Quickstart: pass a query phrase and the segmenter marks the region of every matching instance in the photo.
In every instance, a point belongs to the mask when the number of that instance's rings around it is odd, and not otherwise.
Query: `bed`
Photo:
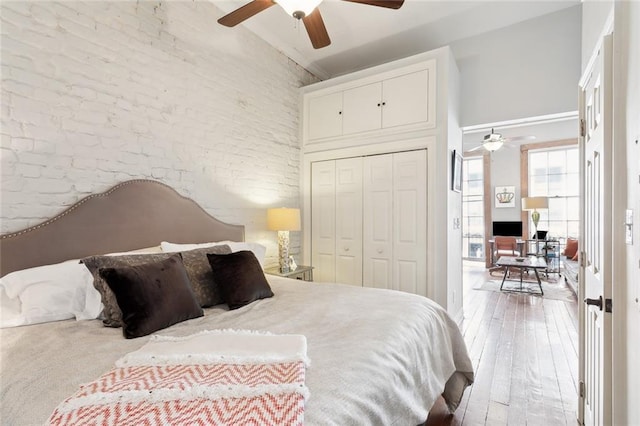
[[[266,275],[273,297],[259,299],[234,310],[222,303],[203,309],[204,315],[155,331],[152,335],[181,338],[208,331],[233,330],[277,336],[303,336],[308,362],[305,374],[304,424],[317,425],[383,424],[416,425],[423,423],[436,400],[442,395],[451,411],[456,408],[466,387],[473,383],[473,372],[464,342],[456,324],[438,305],[426,298],[396,291],[360,288],[332,283],[313,283]],[[204,243],[212,241],[244,241],[244,227],[219,222],[193,202],[162,183],[148,180],[135,180],[122,183],[104,193],[89,196],[54,218],[38,226],[3,236],[0,240],[0,271],[3,277],[14,271],[104,253],[125,252],[140,248],[157,246],[162,240],[180,243]],[[1,359],[1,392],[0,423],[8,425],[43,424],[60,403],[78,390],[78,386],[96,379],[113,368],[118,360],[148,345],[155,337],[124,338],[121,329],[104,327],[102,321],[69,319],[0,329]]]

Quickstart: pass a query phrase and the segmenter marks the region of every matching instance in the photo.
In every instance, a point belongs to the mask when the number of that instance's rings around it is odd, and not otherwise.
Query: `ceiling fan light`
[[[502,140],[492,141],[490,140],[483,143],[483,147],[488,151],[492,152],[497,150],[501,148],[503,146],[503,142]]]
[[[289,15],[300,19],[311,14],[316,7],[323,1],[321,0],[277,0],[277,2]]]

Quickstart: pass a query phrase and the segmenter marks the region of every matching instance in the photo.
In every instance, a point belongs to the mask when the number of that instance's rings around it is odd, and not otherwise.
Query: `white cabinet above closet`
[[[303,140],[306,146],[361,136],[371,136],[379,134],[435,128],[435,105],[436,99],[435,60],[429,60],[376,75],[352,80],[327,88],[318,89],[306,88],[303,97],[303,109],[304,113]]]

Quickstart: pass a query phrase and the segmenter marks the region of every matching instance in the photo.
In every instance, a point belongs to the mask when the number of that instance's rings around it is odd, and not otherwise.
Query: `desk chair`
[[[494,249],[493,258],[496,262],[501,256],[517,257],[521,257],[521,253],[518,249],[517,237],[505,236],[494,236]],[[504,272],[504,268],[495,266],[490,270],[490,274],[497,270]]]

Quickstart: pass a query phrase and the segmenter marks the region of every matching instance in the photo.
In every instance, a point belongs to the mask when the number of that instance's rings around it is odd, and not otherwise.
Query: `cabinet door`
[[[429,69],[416,72],[388,79],[382,82],[382,99],[383,103],[382,112],[382,127],[387,128],[404,125],[427,122],[429,121],[429,96],[435,96],[435,94],[428,93],[429,84]]]
[[[336,219],[336,282],[361,286],[362,282],[362,157],[338,160],[335,167],[336,181],[336,207],[335,211]]]
[[[335,164],[335,160],[312,163],[311,196],[312,249],[312,265],[314,266],[315,278],[318,281],[335,282],[335,276]]]
[[[426,296],[427,292],[426,248],[427,244],[427,150],[416,151],[393,154],[393,175],[394,189],[393,212],[393,239],[394,289]],[[442,242],[440,249],[446,250],[446,242]]]
[[[380,129],[381,127],[381,83],[375,83],[363,86],[343,91],[343,134],[345,135]]]
[[[369,287],[393,289],[393,253],[392,249],[393,245],[392,233],[393,223],[392,219],[393,213],[393,163],[391,154],[365,157],[363,161],[363,285]]]
[[[309,98],[308,131],[308,138],[311,140],[338,136],[342,135],[342,92],[322,96]]]

